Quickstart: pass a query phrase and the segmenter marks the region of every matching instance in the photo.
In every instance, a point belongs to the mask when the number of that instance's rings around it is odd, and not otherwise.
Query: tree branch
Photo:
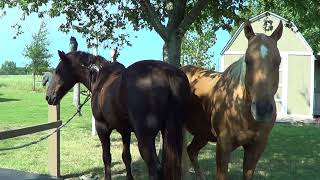
[[[154,8],[151,4],[149,0],[136,0],[136,2],[140,3],[141,6],[143,11],[145,11],[145,12],[149,18],[149,21],[154,28],[157,33],[161,36],[164,41],[167,41],[168,37],[167,33],[166,29],[167,30],[165,26],[161,23],[160,18],[156,13],[155,9]]]
[[[189,28],[193,22],[194,22],[196,17],[200,15],[202,10],[204,9],[209,2],[211,0],[198,0],[198,1],[190,11],[185,16],[183,20],[180,24],[179,26],[179,30],[181,34],[185,34],[185,33]]]
[[[173,9],[170,15],[167,28],[168,26],[169,31],[174,29],[177,28],[184,18],[186,9],[186,0],[175,0],[173,3]]]

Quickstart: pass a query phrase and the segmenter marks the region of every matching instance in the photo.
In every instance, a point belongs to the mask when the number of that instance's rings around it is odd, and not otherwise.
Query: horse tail
[[[170,117],[166,119],[163,135],[163,155],[162,159],[163,175],[162,179],[171,180],[180,180],[181,178],[181,157],[182,153],[183,137],[183,128],[182,117],[179,115],[181,110],[180,109],[172,108],[172,106]]]
[[[174,88],[176,93],[178,89],[178,94],[173,93],[169,98],[170,107],[167,108],[170,112],[168,117],[165,122],[165,125],[163,133],[163,144],[162,165],[163,175],[162,179],[171,180],[182,180],[182,168],[181,163],[182,151],[184,139],[184,132],[183,127],[184,129],[185,112],[186,110],[185,105],[185,101],[188,97],[186,96],[190,89],[186,88],[181,88],[181,84],[171,80],[171,87]],[[189,85],[188,81],[184,81],[188,84]]]

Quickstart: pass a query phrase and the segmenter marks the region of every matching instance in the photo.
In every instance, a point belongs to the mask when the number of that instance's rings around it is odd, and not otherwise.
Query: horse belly
[[[191,102],[189,106],[189,110],[187,111],[186,120],[186,128],[191,134],[195,135],[200,136],[208,140],[213,142],[217,140],[214,134],[211,130],[210,114],[210,113],[204,111],[204,109],[199,98],[193,94],[191,100]]]

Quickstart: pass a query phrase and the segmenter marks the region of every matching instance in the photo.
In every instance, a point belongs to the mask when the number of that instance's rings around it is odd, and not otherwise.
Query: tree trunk
[[[171,33],[169,37],[169,41],[164,43],[163,50],[163,61],[167,62],[172,65],[178,68],[181,66],[180,60],[181,56],[182,36],[176,35],[179,33]],[[185,129],[183,131],[184,135],[183,142],[183,150],[181,160],[183,178],[181,179],[188,179],[188,171],[190,167],[190,163],[188,155],[186,149],[187,151],[187,133]],[[162,148],[160,145],[160,148],[158,152],[158,156],[160,160],[161,158],[162,152]],[[163,140],[160,132],[158,135],[160,135],[160,139],[159,143],[162,144]]]
[[[32,90],[35,91],[35,73],[33,71],[33,81]]]
[[[181,66],[180,61],[181,52],[182,38],[178,33],[174,32],[175,33],[170,33],[169,36],[168,42],[165,42],[167,46],[168,60],[169,64],[170,64],[176,67],[180,67]]]

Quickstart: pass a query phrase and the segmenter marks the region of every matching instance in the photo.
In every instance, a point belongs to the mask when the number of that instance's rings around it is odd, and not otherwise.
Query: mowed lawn
[[[272,131],[267,148],[265,151],[258,164],[255,175],[255,179],[297,180],[301,179],[306,180],[311,180],[320,179],[319,171],[320,169],[320,129],[319,125],[302,125],[276,124]],[[101,147],[100,142],[97,136],[91,136],[91,119],[90,102],[83,108],[81,117],[78,116],[61,131],[61,169],[63,177],[68,178],[75,179],[84,174],[97,174],[101,179],[103,176],[103,163],[101,155]],[[31,92],[31,76],[0,76],[0,131],[39,124],[47,123],[47,104],[45,100],[45,89],[41,87],[41,83],[37,83],[37,91]],[[0,168],[7,168],[20,170],[44,174],[48,174],[48,142],[44,141],[40,143],[23,149],[7,151],[0,151]],[[113,132],[111,145],[112,153],[112,173],[113,179],[125,179],[125,169],[121,158],[122,148],[121,136],[116,132]],[[207,179],[214,179],[215,171],[215,143],[209,143],[199,154],[200,165],[205,173]],[[141,158],[137,148],[137,143],[133,133],[132,135],[131,152],[133,161],[132,164],[132,169],[135,179],[148,179],[146,166]],[[229,167],[231,179],[242,179],[242,162],[243,150],[240,148],[232,154],[232,161]],[[35,140],[47,134],[49,132],[43,132],[36,134],[0,141],[0,148],[15,146]],[[64,122],[74,113],[76,109],[72,104],[72,93],[69,93],[61,103],[61,118]],[[189,179],[193,179],[193,172],[191,168],[189,174]],[[188,140],[190,143],[192,137],[188,134]]]

